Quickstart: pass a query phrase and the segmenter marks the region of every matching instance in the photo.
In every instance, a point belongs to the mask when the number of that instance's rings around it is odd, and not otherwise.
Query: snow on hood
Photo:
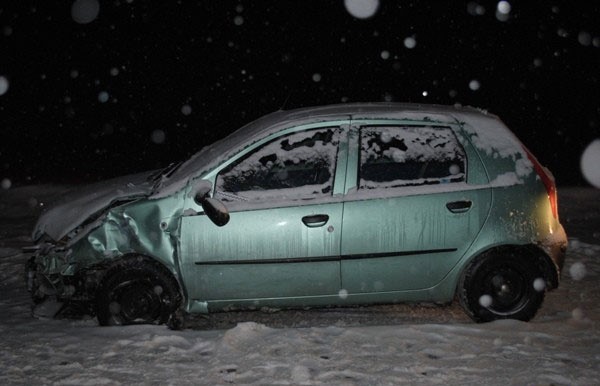
[[[57,242],[74,229],[86,221],[89,217],[106,208],[117,201],[145,197],[151,194],[153,186],[152,176],[158,171],[153,171],[119,177],[109,180],[103,181],[79,188],[68,193],[41,215],[33,231],[32,240],[37,241],[45,234]]]

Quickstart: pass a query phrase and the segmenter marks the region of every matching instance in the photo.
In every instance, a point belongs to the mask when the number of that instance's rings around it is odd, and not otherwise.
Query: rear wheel
[[[97,291],[96,300],[96,312],[100,325],[159,324],[166,323],[170,316],[179,306],[181,302],[181,296],[177,283],[170,273],[158,263],[140,256],[122,259],[107,271]]]
[[[499,319],[515,319],[527,321],[534,317],[543,302],[545,291],[545,281],[542,274],[542,270],[537,263],[537,259],[529,254],[507,249],[486,252],[474,261],[463,274],[458,289],[459,300],[468,315],[477,322],[487,322]]]

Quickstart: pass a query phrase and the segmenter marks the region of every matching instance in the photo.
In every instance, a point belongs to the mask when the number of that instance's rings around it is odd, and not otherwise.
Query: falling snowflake
[[[533,283],[533,285],[534,289],[538,292],[543,292],[546,288],[546,283],[544,279],[540,278],[536,278]]]
[[[101,91],[98,95],[98,101],[102,103],[106,103],[109,99],[109,95],[108,92],[104,91]]]
[[[157,129],[152,132],[151,137],[152,142],[153,142],[156,144],[161,144],[165,142],[165,140],[166,136],[164,131],[162,130]]]
[[[511,11],[512,7],[508,1],[501,1],[497,3],[496,12],[496,18],[500,21],[506,21],[509,19],[509,15]]]
[[[479,299],[479,304],[483,307],[487,308],[492,305],[493,300],[491,296],[486,294],[484,295],[482,295]]]
[[[100,7],[98,0],[76,0],[72,5],[71,10],[71,14],[74,21],[80,24],[87,24],[95,20],[99,13]]]
[[[586,269],[585,265],[581,262],[574,262],[569,269],[569,272],[572,279],[578,281],[583,279],[586,275]]]
[[[414,36],[410,37],[406,37],[403,42],[405,47],[408,49],[412,49],[416,47],[416,40]]]
[[[344,0],[344,4],[348,12],[354,17],[360,19],[366,19],[374,16],[377,11],[379,7],[379,0]]]
[[[589,144],[584,151],[581,157],[580,164],[581,170],[584,177],[591,185],[595,187],[600,189],[600,168],[597,166],[600,165],[600,139],[596,139]]]
[[[579,308],[575,308],[572,312],[572,318],[575,320],[580,321],[584,320],[585,316],[585,315],[582,309],[578,307]]]
[[[566,29],[562,28],[559,28],[557,31],[557,35],[560,37],[564,38],[568,38],[569,37],[569,33]]]
[[[7,178],[4,178],[0,183],[1,188],[7,190],[11,188],[12,184],[11,180]]]
[[[4,95],[8,90],[9,88],[9,82],[7,78],[3,76],[0,76],[0,95]]]
[[[186,116],[190,115],[192,113],[192,109],[190,105],[186,104],[181,107],[181,113]]]
[[[578,35],[578,41],[581,45],[586,46],[590,46],[592,43],[592,38],[591,34],[585,31],[580,31]]]
[[[467,5],[467,11],[470,15],[475,16],[481,16],[485,14],[485,7],[475,2],[469,2]]]
[[[512,8],[509,2],[505,1],[499,1],[497,5],[497,11],[502,14],[509,14]]]
[[[458,165],[454,164],[453,164],[449,167],[449,171],[451,175],[456,175],[460,173],[460,167]]]

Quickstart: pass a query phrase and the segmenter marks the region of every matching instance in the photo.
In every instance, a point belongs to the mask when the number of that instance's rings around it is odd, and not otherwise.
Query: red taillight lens
[[[541,179],[546,189],[548,196],[552,214],[555,219],[558,219],[558,212],[557,193],[554,178],[550,171],[546,168],[541,165],[537,159],[528,149],[524,147],[525,150],[529,159],[532,163],[536,172]]]

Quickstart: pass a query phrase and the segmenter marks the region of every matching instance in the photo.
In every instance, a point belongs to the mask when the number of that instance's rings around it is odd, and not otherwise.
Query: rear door
[[[485,186],[487,179],[480,160],[467,142],[458,138],[452,127],[402,122],[372,121],[353,125],[354,141],[350,143],[349,171],[347,178],[347,194],[345,198],[341,255],[342,287],[350,293],[365,293],[416,290],[429,288],[439,283],[457,262],[474,240],[481,228],[489,210],[491,193]]]
[[[230,222],[221,228],[215,226],[202,214],[182,217],[180,249],[183,275],[191,300],[236,302],[251,299],[304,297],[337,294],[340,288],[340,256],[342,213],[343,204],[336,194],[336,188],[341,193],[344,185],[347,145],[341,123],[323,123],[314,127],[294,128],[259,143],[222,167],[214,173],[214,197],[222,201],[230,212]],[[344,172],[336,174],[336,167]]]

